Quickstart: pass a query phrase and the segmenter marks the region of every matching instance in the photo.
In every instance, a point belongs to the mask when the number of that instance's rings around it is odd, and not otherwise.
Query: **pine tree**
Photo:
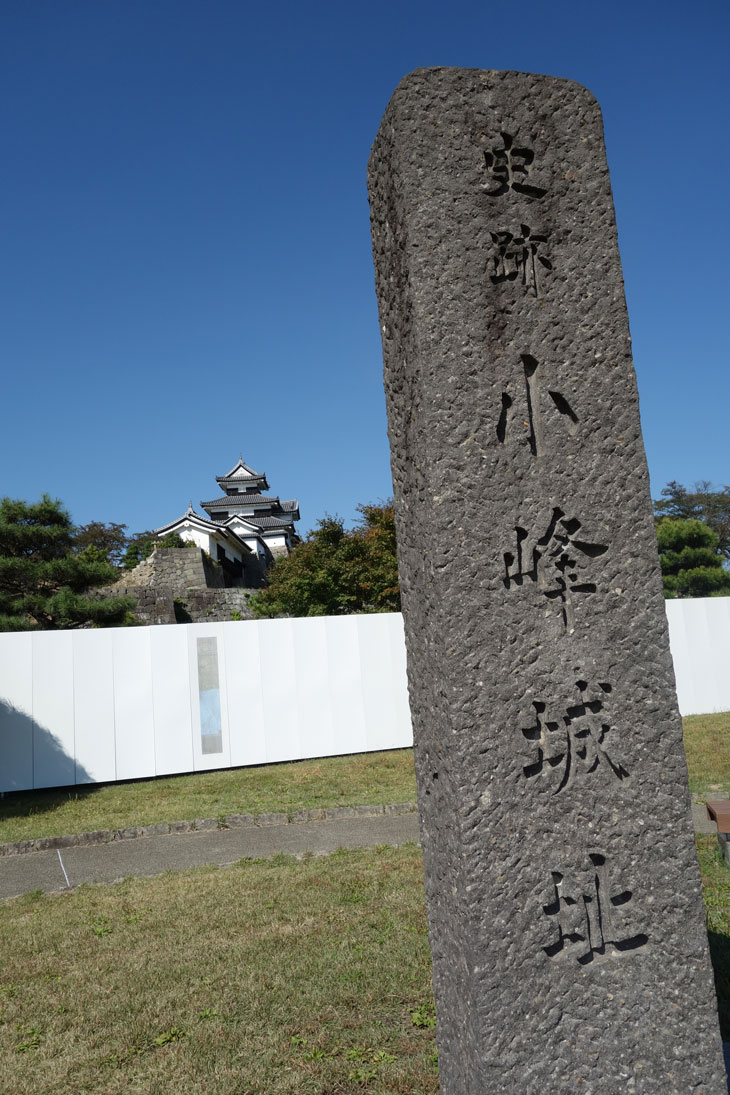
[[[44,494],[37,503],[29,504],[23,501],[6,498],[0,500],[0,631],[75,628],[86,625],[114,626],[132,622],[130,613],[134,602],[130,598],[95,596],[89,591],[116,581],[116,573],[99,549],[92,546],[78,552],[74,529],[69,515],[59,502]]]
[[[709,481],[700,481],[694,484],[693,490],[688,490],[681,484],[672,480],[661,492],[662,497],[654,502],[655,517],[687,520],[696,519],[701,521],[717,534],[719,551],[724,557],[726,561],[730,561],[730,486],[725,486],[720,490],[713,490],[712,485]]]
[[[701,520],[663,518],[657,521],[657,536],[665,595],[669,598],[682,597],[702,597],[730,595],[730,572],[723,567],[723,557],[720,551],[718,534]]]

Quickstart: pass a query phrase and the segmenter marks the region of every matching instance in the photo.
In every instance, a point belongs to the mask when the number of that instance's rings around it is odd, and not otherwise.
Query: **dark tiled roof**
[[[256,472],[240,458],[236,465],[224,476],[216,478],[223,479],[237,477],[247,477],[246,473],[255,478],[265,478],[264,473],[258,473]]]
[[[241,475],[237,476],[230,476],[216,477],[216,482],[222,486],[230,485],[238,487],[244,485],[258,486],[265,483],[268,488],[268,483],[265,475],[248,476]]]
[[[193,510],[189,508],[186,513],[176,520],[166,525],[154,530],[157,535],[161,535],[167,531],[179,525],[187,519],[191,520],[204,527],[222,533],[225,537],[230,536],[234,540],[242,545],[246,550],[250,550],[243,540],[232,528],[228,528],[220,522],[210,520],[199,515]]]
[[[202,508],[241,508],[253,504],[264,504],[279,505],[279,499],[275,496],[268,496],[253,492],[251,493],[226,495],[210,501],[201,502]]]
[[[186,518],[190,518],[208,527],[214,527],[214,523],[209,517],[200,515],[189,507],[185,514],[178,518],[154,530],[155,534],[160,534],[171,528],[171,527],[180,523]]]
[[[287,512],[292,512],[298,510],[298,504],[297,500],[288,500],[286,501],[281,501],[280,504],[282,511]]]
[[[283,515],[279,516],[275,515],[256,516],[241,518],[248,523],[261,528],[279,528],[291,530],[293,528],[291,520],[287,520]]]

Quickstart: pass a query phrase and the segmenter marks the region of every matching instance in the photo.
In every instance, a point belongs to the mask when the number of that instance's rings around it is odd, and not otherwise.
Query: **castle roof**
[[[251,549],[233,529],[220,522],[216,522],[203,517],[195,512],[190,503],[186,512],[180,517],[166,525],[154,530],[159,537],[175,530],[185,524],[189,524],[207,531],[212,531],[226,539],[229,538],[245,551],[250,553]]]
[[[231,521],[238,520],[244,521],[248,524],[262,529],[283,528],[292,528],[294,518],[289,515],[256,515],[243,517],[238,515],[231,515],[224,524],[229,525]]]
[[[243,461],[242,456],[236,465],[224,476],[216,477],[216,481],[226,491],[224,495],[200,503],[211,522],[218,528],[240,522],[243,528],[250,529],[253,536],[270,536],[278,531],[285,533],[287,544],[294,533],[294,522],[300,519],[297,499],[280,500],[278,496],[271,496],[261,493],[261,488],[268,489],[268,483],[264,474],[257,472]],[[239,534],[243,531],[239,525]]]
[[[269,485],[266,479],[266,474],[257,472],[244,462],[242,456],[234,467],[224,475],[215,479],[224,490],[229,486],[233,487],[248,486],[262,486],[267,490]]]
[[[247,492],[236,494],[227,494],[211,501],[200,502],[204,509],[221,509],[240,508],[250,506],[251,504],[279,508],[279,498],[275,496],[268,496],[253,492]]]

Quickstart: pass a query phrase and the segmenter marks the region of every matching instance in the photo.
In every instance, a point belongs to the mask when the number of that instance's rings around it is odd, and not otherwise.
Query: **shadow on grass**
[[[708,935],[711,958],[714,974],[722,1039],[726,1042],[730,1042],[730,935],[709,930]]]
[[[94,793],[99,785],[89,782],[92,776],[63,747],[54,734],[23,711],[0,699],[0,755],[2,762],[0,773],[0,820],[11,817],[20,818],[51,811],[71,799],[78,799]],[[28,789],[33,783],[58,784],[47,789]]]

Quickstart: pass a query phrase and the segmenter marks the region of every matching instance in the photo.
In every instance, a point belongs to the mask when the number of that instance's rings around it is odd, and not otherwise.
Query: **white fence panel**
[[[151,777],[156,775],[153,702],[152,669],[150,627],[120,628],[112,630],[114,682],[114,739],[117,780]]]
[[[227,676],[227,707],[230,732],[230,748],[231,766],[262,764],[266,762],[266,745],[260,653],[260,629],[249,624],[231,622],[222,624],[226,652]]]
[[[376,615],[362,617],[359,631],[362,671],[362,691],[366,725],[367,750],[372,751],[394,748],[398,738],[395,709],[392,700],[394,687],[402,689],[405,685],[405,680],[393,681],[393,641],[391,620],[388,616],[388,625],[384,627],[379,623]]]
[[[403,725],[411,726],[411,720],[407,679],[407,665],[404,628],[404,621],[401,613],[387,614],[390,622],[391,654],[391,670],[393,686],[392,708],[394,723],[399,737],[402,733]]]
[[[674,662],[679,708],[682,715],[730,711],[730,597],[672,600],[666,602],[671,648]]]
[[[40,788],[72,784],[76,781],[73,658],[73,632],[39,632],[32,635],[33,748],[34,772],[33,787]]]
[[[151,628],[151,651],[155,756],[155,775],[161,775],[193,771],[193,758],[187,628],[180,625],[164,625]]]
[[[301,745],[299,729],[299,715],[296,691],[296,668],[292,620],[262,620],[257,625],[260,629],[260,664],[263,698],[266,751],[267,762],[279,762],[301,756]]]
[[[114,686],[113,663],[113,632],[108,629],[78,631],[73,634],[73,677],[76,783],[108,782],[116,780]]]
[[[0,634],[0,791],[138,778],[207,769],[403,747],[413,743],[407,694],[402,616],[394,614],[59,632]],[[730,598],[666,602],[681,714],[730,710]]]
[[[0,790],[18,790],[33,788],[32,656],[32,635],[28,633],[1,633],[0,638],[0,765],[1,781]]]
[[[319,757],[332,755],[335,750],[335,735],[329,689],[330,668],[328,659],[326,622],[324,617],[295,619],[290,620],[296,676],[296,690],[300,736],[300,756],[305,757]],[[338,728],[342,735],[347,736],[349,732],[346,724]]]
[[[362,670],[358,623],[363,617],[353,616],[325,617],[328,664],[330,668],[329,681],[329,692],[334,726],[337,730],[333,744],[333,755],[362,752],[367,750],[366,722],[362,688]],[[406,725],[410,736],[410,717]],[[411,744],[412,735],[403,745]]]

